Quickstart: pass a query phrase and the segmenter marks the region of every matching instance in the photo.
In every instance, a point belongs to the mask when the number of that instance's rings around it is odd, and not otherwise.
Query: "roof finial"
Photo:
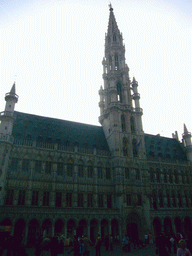
[[[110,2],[109,6],[109,10],[112,11],[113,11],[113,10],[111,2]]]

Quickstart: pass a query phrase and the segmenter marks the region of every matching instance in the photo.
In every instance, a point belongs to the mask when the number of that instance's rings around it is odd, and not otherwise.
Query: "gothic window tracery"
[[[119,59],[118,54],[115,54],[115,70],[118,70],[119,66]]]
[[[118,82],[116,86],[117,86],[117,98],[118,102],[121,102],[122,104],[122,87],[120,82]]]

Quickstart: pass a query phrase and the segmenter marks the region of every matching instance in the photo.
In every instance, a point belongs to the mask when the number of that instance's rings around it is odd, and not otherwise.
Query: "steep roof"
[[[14,111],[14,114],[16,118],[13,128],[12,134],[15,139],[32,140],[41,142],[56,143],[69,146],[73,146],[77,145],[82,148],[92,148],[94,147],[99,150],[104,150],[109,151],[108,145],[102,128],[103,127],[86,124],[69,121],[52,118],[23,113]]]
[[[180,142],[175,139],[163,137],[156,135],[145,134],[145,143],[147,159],[156,159],[160,158],[163,160],[175,161],[177,160],[182,162],[187,160],[187,157],[183,146]]]

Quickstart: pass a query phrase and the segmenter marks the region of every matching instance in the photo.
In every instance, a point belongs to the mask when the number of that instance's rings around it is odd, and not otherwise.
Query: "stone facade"
[[[184,125],[183,143],[178,142],[177,134],[173,134],[173,139],[144,134],[142,126],[142,111],[139,100],[138,83],[135,78],[131,81],[129,77],[129,69],[125,61],[125,48],[122,35],[118,28],[111,5],[108,28],[105,38],[105,55],[102,62],[104,86],[99,89],[100,100],[99,104],[100,110],[99,121],[102,127],[77,123],[16,112],[14,108],[18,100],[15,90],[15,83],[5,98],[6,103],[5,110],[0,113],[0,187],[0,205],[1,213],[0,218],[1,226],[11,226],[11,233],[22,238],[24,243],[33,244],[38,232],[50,236],[61,232],[68,236],[87,234],[94,241],[98,231],[102,237],[111,234],[117,239],[121,239],[126,232],[133,239],[139,237],[143,240],[145,232],[151,232],[156,235],[163,230],[167,235],[173,232],[182,232],[187,234],[191,231],[192,183],[192,152],[191,135]]]

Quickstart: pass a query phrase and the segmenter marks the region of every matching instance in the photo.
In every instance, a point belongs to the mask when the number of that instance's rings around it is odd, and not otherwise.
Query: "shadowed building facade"
[[[114,15],[112,6],[110,6],[108,29],[105,38],[105,55],[102,62],[104,86],[99,89],[100,101],[99,100],[100,113],[99,120],[101,127],[18,112],[14,110],[18,97],[15,90],[15,83],[12,87],[10,92],[5,95],[6,106],[4,111],[0,113],[1,124],[0,129],[0,226],[11,226],[11,233],[23,239],[23,243],[33,244],[39,232],[49,236],[62,232],[67,236],[87,234],[94,241],[98,232],[104,237],[111,234],[117,239],[121,239],[126,233],[133,239],[137,238],[144,239],[144,233],[151,232],[156,235],[163,231],[167,234],[178,232],[189,234],[191,226],[192,191],[191,187],[192,177],[192,152],[191,135],[184,124],[183,143],[178,140],[177,133],[173,134],[173,138],[167,138],[156,135],[145,134],[142,125],[143,110],[140,106],[140,95],[138,91],[138,83],[134,77],[131,82],[129,75],[129,69],[125,61],[125,46]]]

